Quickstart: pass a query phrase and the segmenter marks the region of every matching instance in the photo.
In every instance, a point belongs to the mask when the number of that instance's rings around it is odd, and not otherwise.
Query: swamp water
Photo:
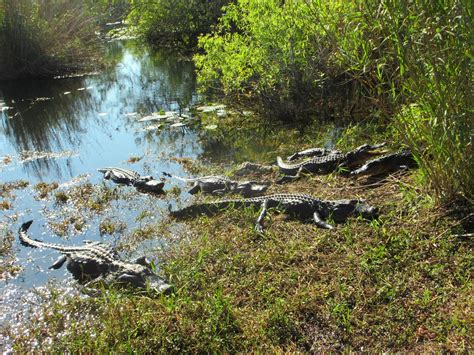
[[[97,168],[115,166],[133,170],[159,179],[164,171],[183,177],[190,175],[184,166],[189,162],[232,163],[238,160],[251,160],[258,157],[274,157],[273,149],[278,145],[278,140],[267,137],[248,139],[237,148],[229,144],[228,133],[221,139],[201,140],[206,129],[215,129],[214,125],[201,124],[190,109],[198,103],[193,64],[162,53],[152,54],[132,42],[111,42],[107,48],[107,55],[117,64],[102,73],[83,77],[0,83],[0,240],[1,244],[0,283],[0,327],[14,332],[19,331],[26,318],[41,317],[41,305],[48,300],[51,288],[59,294],[77,293],[77,286],[66,269],[52,270],[47,269],[60,255],[55,251],[26,248],[20,245],[17,231],[21,224],[29,220],[35,220],[28,233],[34,238],[64,245],[82,245],[85,240],[99,241],[116,246],[125,260],[144,255],[152,259],[164,243],[159,237],[159,230],[151,239],[138,237],[134,232],[157,222],[178,204],[187,204],[191,198],[184,182],[166,180],[165,194],[158,196],[139,193],[132,187],[118,186],[109,181],[104,181]],[[7,351],[12,349],[7,335],[0,336],[0,349]],[[335,138],[329,134],[329,144],[334,144]],[[238,149],[243,153],[235,159]],[[214,112],[215,117],[226,112]]]
[[[199,140],[199,123],[188,110],[198,101],[192,63],[159,53],[152,54],[132,42],[112,42],[107,47],[107,55],[117,64],[102,73],[83,77],[0,83],[0,213],[0,235],[2,243],[0,289],[0,325],[13,327],[43,302],[41,295],[48,285],[62,293],[75,291],[74,282],[65,267],[55,271],[47,268],[60,256],[56,251],[25,248],[18,243],[17,231],[21,224],[29,220],[35,220],[29,232],[33,238],[64,245],[80,245],[86,240],[100,241],[117,246],[125,234],[130,238],[133,230],[158,220],[179,200],[186,201],[191,196],[184,192],[155,196],[139,193],[132,187],[118,186],[108,181],[104,182],[98,168],[112,166],[127,168],[160,179],[162,171],[182,176],[188,176],[178,158],[197,160],[204,151]],[[158,239],[136,244],[133,252],[123,253],[124,258],[146,255],[150,257],[162,242]],[[119,227],[112,233],[99,233],[100,226],[104,221]],[[185,184],[174,181],[165,185],[165,191],[177,185],[185,192]],[[11,345],[6,338],[0,340],[0,349],[7,350]],[[84,199],[83,208],[74,203],[72,196],[77,200]]]

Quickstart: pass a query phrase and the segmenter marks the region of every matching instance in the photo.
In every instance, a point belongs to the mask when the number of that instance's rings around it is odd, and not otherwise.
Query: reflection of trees
[[[178,110],[188,106],[196,99],[193,66],[190,61],[181,61],[168,54],[152,54],[130,42],[114,42],[107,46],[107,56],[117,63],[115,67],[97,76],[51,80],[21,81],[0,84],[0,96],[8,106],[13,106],[16,113],[13,118],[0,119],[0,126],[11,145],[17,150],[56,151],[71,150],[80,153],[85,133],[89,139],[100,140],[97,127],[110,136],[114,127],[111,122],[123,127],[128,131],[135,132],[143,128],[143,124],[137,121],[136,117],[125,117],[124,113],[131,112],[149,113],[161,110]],[[59,176],[61,169],[67,169],[71,176],[70,161],[45,159],[28,162],[25,167],[39,177],[52,172]],[[166,136],[170,140],[162,144],[172,144],[176,132],[171,132]],[[33,101],[39,97],[53,98],[46,101]],[[81,87],[89,87],[89,90],[77,91]],[[105,117],[98,116],[100,112],[108,113]],[[63,94],[67,91],[72,93],[68,95]]]
[[[91,95],[87,92],[83,92],[78,95],[62,95],[66,91],[73,91],[83,85],[83,79],[64,79],[60,80],[44,80],[11,82],[3,86],[2,94],[4,100],[14,107],[14,114],[12,118],[1,121],[1,126],[5,135],[17,151],[29,150],[42,151],[60,151],[72,148],[79,139],[77,135],[83,130],[81,121],[77,113],[90,108],[91,104]],[[35,175],[42,176],[41,172],[53,170],[59,176],[61,170],[56,161],[48,159],[39,159],[27,163],[27,169],[33,171]],[[44,101],[34,101],[38,98],[51,98]]]

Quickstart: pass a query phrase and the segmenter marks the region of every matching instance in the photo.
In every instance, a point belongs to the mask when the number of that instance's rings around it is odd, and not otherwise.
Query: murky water
[[[0,196],[0,202],[7,201],[11,204],[0,209],[0,230],[3,244],[9,235],[14,237],[11,256],[1,258],[3,264],[12,264],[22,269],[14,276],[3,274],[0,281],[0,322],[4,325],[15,319],[27,306],[25,299],[31,297],[31,291],[53,280],[57,282],[70,281],[70,277],[65,268],[58,270],[47,269],[59,255],[51,250],[34,250],[18,245],[17,231],[21,223],[31,219],[35,220],[29,232],[32,236],[46,241],[64,244],[82,244],[83,240],[99,240],[107,243],[118,244],[122,235],[147,222],[159,219],[167,211],[168,205],[176,203],[176,196],[158,197],[139,193],[129,187],[118,187],[116,193],[125,195],[114,198],[109,207],[100,213],[92,212],[82,217],[81,228],[68,227],[64,235],[58,235],[47,221],[65,221],[76,213],[74,206],[69,204],[59,206],[52,197],[41,199],[34,187],[39,182],[57,182],[60,187],[54,191],[67,191],[77,185],[87,183],[104,188],[116,187],[110,182],[104,182],[97,168],[111,166],[123,167],[160,178],[162,170],[183,176],[187,175],[182,166],[174,158],[198,158],[203,151],[198,139],[199,133],[187,109],[198,101],[192,63],[166,54],[152,54],[130,42],[116,42],[108,45],[107,55],[118,63],[104,73],[85,77],[0,83],[0,183],[24,180],[30,184],[25,188],[12,190],[10,195]],[[122,230],[111,235],[99,236],[99,224],[106,219],[123,222],[125,226]],[[148,116],[174,110],[174,117],[151,120]],[[140,251],[146,254],[151,249],[148,242]],[[183,192],[179,198],[188,198]]]

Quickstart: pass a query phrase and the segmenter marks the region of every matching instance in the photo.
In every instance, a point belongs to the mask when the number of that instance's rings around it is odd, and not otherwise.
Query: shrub
[[[128,22],[134,28],[135,32],[144,37],[146,41],[156,45],[175,47],[180,47],[183,49],[193,49],[196,45],[198,36],[209,32],[221,14],[221,8],[233,0],[218,0],[214,1],[194,0],[156,0],[152,1],[138,1],[133,3],[132,9],[128,16]]]
[[[446,201],[461,196],[472,202],[474,194],[473,160],[472,93],[470,86],[472,49],[470,45],[472,22],[472,2],[465,0],[448,0],[438,1],[420,0],[408,2],[387,0],[346,2],[341,0],[300,2],[269,0],[240,0],[235,4],[229,5],[214,32],[201,38],[199,44],[205,53],[194,56],[198,71],[198,81],[204,91],[214,90],[223,93],[230,102],[248,104],[268,118],[289,121],[305,120],[317,115],[324,118],[337,115],[363,117],[370,113],[384,122],[391,122],[420,161],[425,176],[439,198]]]

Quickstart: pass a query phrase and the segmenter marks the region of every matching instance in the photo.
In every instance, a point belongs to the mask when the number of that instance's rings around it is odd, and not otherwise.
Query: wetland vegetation
[[[123,106],[115,127],[107,120],[96,126],[123,134],[142,123],[130,117],[150,117],[190,108],[187,132],[164,128],[137,130],[132,137],[135,145],[112,145],[118,151],[133,147],[117,156],[94,157],[86,150],[80,154],[104,165],[105,157],[145,172],[176,171],[176,175],[224,174],[230,178],[243,160],[267,164],[310,146],[330,147],[346,151],[364,143],[387,142],[387,150],[411,149],[420,168],[398,172],[380,179],[342,177],[337,172],[326,175],[309,175],[285,185],[272,184],[268,192],[307,193],[323,199],[361,198],[380,209],[380,218],[370,221],[354,218],[330,231],[270,211],[263,234],[252,229],[258,214],[254,208],[228,209],[219,214],[179,222],[168,216],[168,209],[213,198],[186,195],[184,185],[166,183],[165,196],[144,195],[126,187],[111,187],[76,167],[72,178],[82,177],[72,184],[41,179],[29,182],[22,179],[0,183],[1,274],[10,279],[29,266],[15,260],[15,231],[21,219],[17,206],[24,200],[42,212],[49,233],[64,239],[94,233],[114,243],[118,251],[132,256],[137,249],[154,257],[159,274],[175,286],[174,294],[157,296],[110,289],[95,297],[64,293],[54,285],[46,288],[41,305],[20,324],[2,327],[1,336],[15,352],[42,350],[77,352],[312,352],[327,351],[470,352],[473,348],[472,298],[474,191],[472,92],[469,81],[472,76],[472,2],[464,0],[418,1],[308,1],[246,0],[206,2],[157,0],[150,2],[116,2],[115,12],[104,2],[98,2],[128,24],[126,32],[137,34],[157,46],[173,47],[193,56],[200,94],[179,91],[193,86],[181,55],[174,65],[165,53],[157,56],[161,67],[178,69],[142,81],[160,91],[152,82],[164,80],[173,90],[162,98],[143,90],[137,93],[148,96],[145,102]],[[0,42],[4,41],[14,18],[7,16],[13,3],[5,0],[0,8]],[[196,102],[217,99],[227,104],[225,109],[196,110]],[[75,63],[56,68],[66,74],[83,70],[78,56],[69,56]],[[100,25],[99,9],[84,1],[84,11]],[[275,181],[279,175],[276,170],[248,178]],[[38,6],[29,18],[39,21],[45,2],[31,2]],[[2,169],[16,163],[14,152],[3,159]],[[59,73],[44,65],[46,75]],[[79,38],[74,40],[79,49],[86,48]],[[35,203],[20,194],[28,190]],[[66,16],[55,21],[72,22]],[[149,67],[139,73],[154,73]]]

